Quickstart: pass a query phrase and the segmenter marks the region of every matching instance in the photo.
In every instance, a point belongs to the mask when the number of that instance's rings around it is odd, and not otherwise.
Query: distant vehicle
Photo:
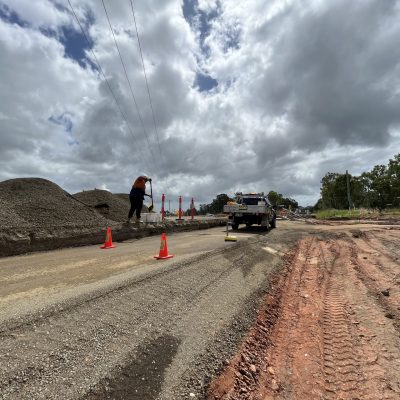
[[[214,217],[214,214],[207,213],[206,216],[207,217]]]
[[[260,225],[267,230],[276,227],[276,213],[266,196],[262,193],[250,193],[248,194],[236,193],[236,200],[225,205],[223,211],[228,214],[228,219],[231,221],[232,229],[237,230],[240,224],[244,224],[248,227],[254,224]]]

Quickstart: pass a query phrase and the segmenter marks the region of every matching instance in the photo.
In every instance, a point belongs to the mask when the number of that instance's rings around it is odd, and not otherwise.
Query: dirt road
[[[103,399],[108,398],[131,399],[170,399],[203,398],[209,381],[223,365],[224,361],[234,352],[254,318],[260,300],[269,286],[270,277],[281,264],[282,256],[303,234],[304,229],[293,224],[264,234],[256,228],[238,233],[239,243],[224,243],[224,228],[168,235],[168,245],[175,258],[164,262],[154,260],[151,256],[159,251],[159,238],[149,238],[118,244],[116,249],[105,251],[94,246],[27,255],[0,259],[0,301],[1,305],[0,362],[0,399]]]
[[[212,383],[208,399],[400,399],[400,227],[336,224],[329,226],[318,226],[318,235],[309,236],[300,241],[287,257],[285,272],[274,278],[274,289],[265,297],[256,322],[248,334],[239,352],[230,361],[221,376]]]
[[[5,399],[203,399],[236,400],[255,399],[400,399],[400,227],[374,224],[345,224],[317,225],[280,221],[278,228],[265,234],[257,228],[239,230],[237,243],[224,243],[222,228],[168,235],[168,245],[175,258],[160,263],[151,257],[159,249],[159,237],[152,237],[118,244],[116,249],[105,251],[93,246],[0,259],[0,398]]]

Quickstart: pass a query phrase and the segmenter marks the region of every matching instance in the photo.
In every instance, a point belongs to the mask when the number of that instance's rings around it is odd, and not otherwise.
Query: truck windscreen
[[[258,202],[264,200],[261,198],[254,198],[250,197],[248,198],[244,198],[242,199],[242,203],[248,205],[258,205]]]

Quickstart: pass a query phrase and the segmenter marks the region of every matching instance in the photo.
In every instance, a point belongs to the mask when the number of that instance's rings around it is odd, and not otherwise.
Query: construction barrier
[[[182,196],[179,196],[179,206],[178,215],[178,219],[182,219]]]
[[[165,210],[164,206],[165,200],[165,194],[162,194],[162,209],[161,207],[162,220],[164,223],[165,214]]]

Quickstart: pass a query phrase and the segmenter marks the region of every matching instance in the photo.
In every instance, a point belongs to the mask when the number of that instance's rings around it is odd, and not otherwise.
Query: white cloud
[[[115,192],[127,192],[133,178],[144,172],[154,177],[154,192],[195,197],[196,202],[209,202],[217,193],[247,190],[277,191],[305,202],[315,202],[319,193],[319,181],[326,172],[348,170],[357,174],[399,152],[399,79],[400,57],[393,49],[400,40],[399,9],[394,2],[363,1],[350,4],[344,1],[328,2],[263,1],[205,0],[198,2],[198,9],[210,17],[206,31],[200,32],[199,18],[192,26],[184,18],[180,1],[134,1],[135,11],[158,130],[158,138],[155,131],[129,2],[105,2],[130,79],[147,135],[141,124],[125,78],[101,2],[90,0],[72,2],[94,45],[93,49],[130,125],[123,120],[106,84],[95,71],[68,57],[65,47],[65,27],[73,28],[79,36],[79,28],[64,2],[13,0],[6,5],[29,25],[22,27],[11,20],[0,19],[0,130],[2,138],[0,180],[13,177],[37,175],[51,179],[71,192],[98,187],[106,187]],[[199,70],[218,80],[218,87],[209,93],[197,91],[194,85]],[[207,54],[202,53],[200,38],[208,49]],[[43,28],[52,29],[52,36],[43,33]],[[90,51],[85,54],[94,62]],[[158,139],[162,149],[159,154]]]

